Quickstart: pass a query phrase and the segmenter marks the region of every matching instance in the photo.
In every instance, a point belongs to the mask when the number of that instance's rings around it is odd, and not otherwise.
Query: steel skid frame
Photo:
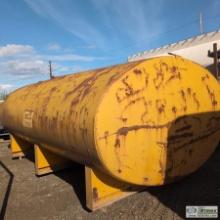
[[[137,186],[133,186],[116,180],[109,176],[95,169],[85,166],[85,180],[86,200],[86,204],[87,208],[93,211],[103,207],[111,204],[121,199],[144,189]],[[35,166],[35,175],[40,176],[58,171],[71,166],[73,162],[52,152],[47,149],[42,145],[32,144],[14,135],[10,135],[11,142],[10,146],[12,154],[12,158],[17,158],[21,159],[29,153],[34,150]]]

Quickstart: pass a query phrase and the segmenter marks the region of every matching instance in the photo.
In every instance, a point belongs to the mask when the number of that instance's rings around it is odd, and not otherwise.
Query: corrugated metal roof
[[[218,30],[216,31],[207,33],[183,40],[176,43],[165,45],[161,47],[138,53],[128,57],[128,61],[138,60],[141,59],[156,56],[164,54],[178,50],[196,46],[214,41],[220,40],[220,30]]]

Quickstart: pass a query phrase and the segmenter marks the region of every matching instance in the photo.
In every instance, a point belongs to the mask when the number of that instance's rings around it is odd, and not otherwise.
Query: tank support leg
[[[12,156],[12,158],[18,158],[20,159],[25,156],[33,150],[33,144],[30,143],[18,137],[11,134],[10,137],[10,145]]]
[[[108,205],[130,195],[138,192],[139,191],[143,190],[143,187],[134,186],[124,183],[118,181],[100,172],[101,171],[94,170],[88,167],[85,167],[85,172],[86,178],[85,176],[86,184],[86,204],[89,209],[93,211]]]
[[[54,152],[49,151],[43,147],[42,147],[38,145],[34,145],[35,161],[35,171],[38,176],[54,172],[58,171],[70,166],[72,162],[58,155],[53,153]]]

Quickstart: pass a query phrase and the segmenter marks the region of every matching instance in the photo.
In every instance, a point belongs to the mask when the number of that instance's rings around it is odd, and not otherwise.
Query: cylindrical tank
[[[31,142],[41,145],[56,153],[77,162],[88,165],[124,182],[140,185],[160,185],[170,182],[194,172],[207,160],[214,151],[219,141],[220,129],[220,88],[216,79],[205,69],[199,65],[180,57],[168,56],[139,61],[60,77],[30,85],[15,91],[5,100],[1,114],[1,122],[11,133]]]

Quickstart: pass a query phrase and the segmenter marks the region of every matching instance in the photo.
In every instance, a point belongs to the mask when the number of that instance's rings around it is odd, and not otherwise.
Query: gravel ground
[[[220,208],[220,147],[212,157],[199,171],[179,182],[162,187],[149,188],[144,191],[128,197],[109,206],[93,212],[89,212],[85,207],[84,178],[83,166],[72,167],[58,173],[48,175],[41,177],[36,177],[34,171],[34,164],[32,158],[19,160],[11,160],[9,148],[6,144],[0,144],[0,204],[1,210],[0,219],[14,220],[69,219],[74,220],[83,219],[112,219],[142,219],[150,219],[154,220],[161,219],[185,219],[185,205],[219,205]]]

